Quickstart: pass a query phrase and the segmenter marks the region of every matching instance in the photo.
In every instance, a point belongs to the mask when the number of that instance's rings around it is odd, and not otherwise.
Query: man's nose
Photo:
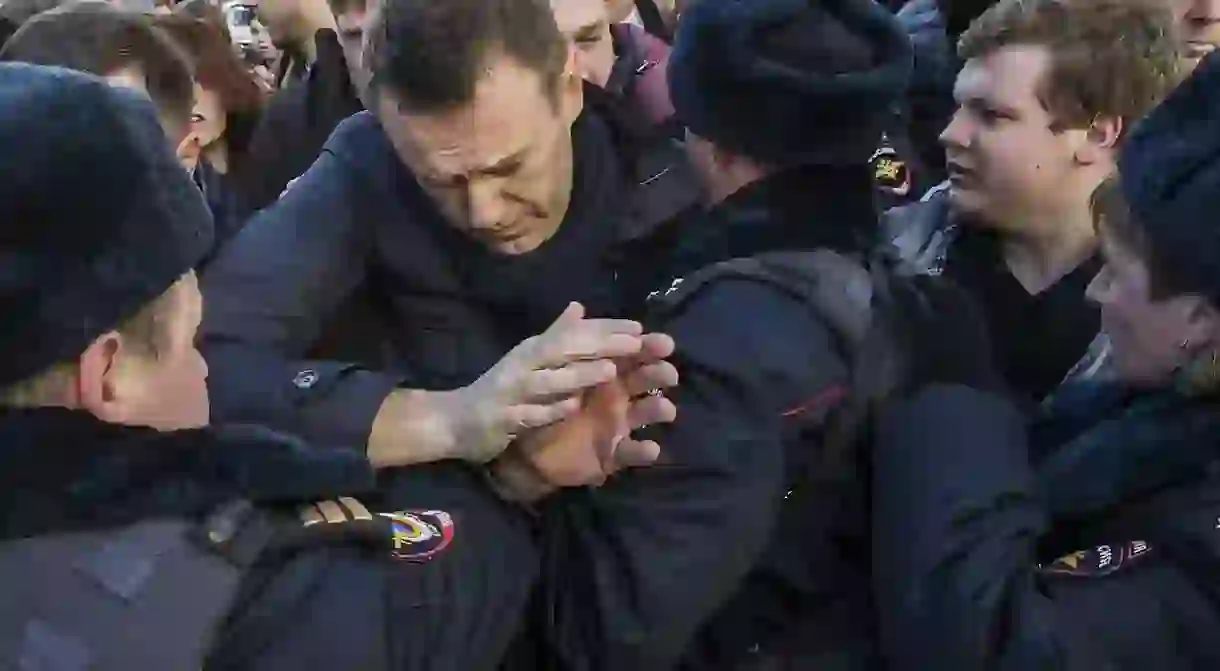
[[[473,229],[483,231],[497,228],[501,223],[504,217],[505,201],[500,192],[499,185],[493,180],[472,181],[468,188],[468,202],[470,222]]]
[[[954,148],[965,148],[968,144],[968,134],[967,124],[960,109],[951,117],[948,124],[938,138],[941,145],[947,149]]]

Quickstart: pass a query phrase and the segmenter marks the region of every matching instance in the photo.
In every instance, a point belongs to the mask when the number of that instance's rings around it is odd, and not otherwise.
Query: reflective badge
[[[440,511],[402,511],[393,513],[382,513],[378,515],[391,521],[392,556],[397,559],[412,561],[426,561],[447,548],[453,540],[454,530],[452,519],[447,513]]]
[[[1130,542],[1100,545],[1088,550],[1077,551],[1061,557],[1050,564],[1040,567],[1043,574],[1094,578],[1107,576],[1122,569],[1129,568],[1151,554],[1151,548],[1145,541],[1132,541]]]
[[[278,198],[283,198],[301,178],[301,176],[298,176],[287,183],[285,187],[281,192]]]
[[[912,181],[909,168],[893,148],[885,146],[875,152],[871,160],[876,185],[881,189],[893,195],[902,197],[910,193],[912,186]]]
[[[665,290],[659,290],[651,292],[647,295],[647,300],[652,300],[662,296],[668,296],[678,290],[683,282],[683,278],[678,278],[673,280]]]

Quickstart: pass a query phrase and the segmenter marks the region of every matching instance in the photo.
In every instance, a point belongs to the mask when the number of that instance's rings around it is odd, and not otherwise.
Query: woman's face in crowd
[[[1195,63],[1220,45],[1220,0],[1173,0],[1175,12],[1184,43],[1185,56]]]
[[[221,139],[224,135],[227,124],[225,112],[219,94],[196,85],[196,102],[192,118],[192,132],[197,139],[200,147],[206,148]]]
[[[1202,298],[1186,295],[1154,299],[1151,290],[1152,284],[1147,264],[1136,252],[1103,229],[1101,239],[1106,265],[1088,288],[1088,296],[1101,307],[1103,330],[1111,340],[1113,362],[1121,379],[1140,385],[1163,385],[1171,380],[1175,372],[1202,351],[1210,351],[1215,343],[1215,313]]]
[[[997,227],[1008,221],[1018,222],[1054,206],[1055,195],[1062,193],[1073,180],[1075,131],[1054,133],[1050,115],[1039,100],[1038,87],[1049,66],[1049,53],[1042,47],[1008,47],[968,61],[959,74],[954,93],[958,108],[940,139],[946,150],[951,186],[951,199],[956,208]]]

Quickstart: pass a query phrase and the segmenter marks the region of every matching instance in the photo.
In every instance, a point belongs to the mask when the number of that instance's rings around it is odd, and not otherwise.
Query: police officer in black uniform
[[[545,607],[564,668],[595,669],[738,669],[764,662],[820,669],[861,668],[874,661],[868,586],[867,516],[854,452],[860,405],[884,391],[890,349],[872,310],[873,281],[863,262],[878,228],[869,158],[880,138],[890,106],[902,93],[910,68],[910,46],[891,13],[872,0],[700,0],[682,18],[668,72],[676,114],[688,127],[687,149],[711,196],[709,212],[682,227],[676,247],[631,257],[618,279],[644,273],[641,308],[650,323],[669,330],[679,345],[675,361],[682,374],[677,422],[657,433],[665,446],[665,465],[622,476],[596,491],[571,491],[548,508],[546,522],[547,580],[564,588],[548,590]]]
[[[175,161],[148,98],[81,73],[21,64],[0,64],[0,266],[0,350],[0,602],[0,666],[8,668],[186,671],[196,669],[492,669],[514,636],[538,568],[525,513],[502,501],[483,473],[449,464],[417,465],[404,476],[405,493],[392,501],[375,496],[373,469],[457,456],[455,439],[493,454],[506,436],[558,409],[551,392],[570,385],[583,388],[603,379],[607,361],[585,361],[572,368],[538,359],[582,349],[594,359],[639,349],[638,324],[567,317],[488,371],[488,383],[441,395],[416,391],[416,428],[404,432],[396,450],[365,453],[351,445],[320,448],[257,427],[210,428],[206,366],[194,343],[203,307],[192,268],[211,246],[211,221],[200,193]],[[492,421],[454,433],[456,417]]]

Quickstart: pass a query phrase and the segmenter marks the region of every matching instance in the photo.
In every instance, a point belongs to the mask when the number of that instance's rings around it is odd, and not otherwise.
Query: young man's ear
[[[576,63],[575,49],[569,46],[563,72],[556,90],[558,97],[559,111],[565,121],[570,127],[583,111],[583,89],[584,83]]]
[[[1192,297],[1192,303],[1188,309],[1188,323],[1192,332],[1188,335],[1187,340],[1192,343],[1207,344],[1209,348],[1220,349],[1220,311],[1207,300],[1201,297]]]
[[[1123,120],[1118,117],[1107,117],[1099,116],[1093,121],[1085,132],[1084,141],[1077,149],[1075,158],[1080,165],[1093,165],[1104,161],[1113,160],[1116,149],[1125,127]]]

